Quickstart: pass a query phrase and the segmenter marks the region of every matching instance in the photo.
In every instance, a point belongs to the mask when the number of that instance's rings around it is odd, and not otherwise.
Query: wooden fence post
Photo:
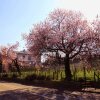
[[[77,71],[75,66],[74,75],[74,81],[78,80],[77,79],[77,74],[76,76]]]
[[[60,76],[61,76],[61,80],[63,78],[62,75],[62,70]]]
[[[59,71],[57,71],[56,74],[57,78],[56,78],[58,81],[59,77]]]
[[[94,73],[94,82],[96,82],[95,74],[95,70]]]
[[[53,72],[53,81],[55,78],[55,72]]]
[[[84,77],[85,80],[86,78],[86,72],[85,67],[83,67]]]
[[[84,66],[83,68],[84,72],[84,76],[85,84],[86,86],[86,70]]]

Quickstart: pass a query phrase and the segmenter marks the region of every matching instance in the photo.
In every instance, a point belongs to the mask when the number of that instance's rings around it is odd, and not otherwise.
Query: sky
[[[94,19],[97,15],[97,14],[100,15],[100,8],[99,4],[100,0],[0,0],[0,45],[15,44],[17,40],[20,44],[19,50],[21,50],[25,48],[25,43],[23,39],[22,38],[22,34],[27,33],[27,35],[32,28],[33,24],[39,23],[39,22],[44,20],[48,15],[49,13],[55,9],[60,8],[62,8],[70,10],[74,10],[82,12],[87,19],[90,20]]]

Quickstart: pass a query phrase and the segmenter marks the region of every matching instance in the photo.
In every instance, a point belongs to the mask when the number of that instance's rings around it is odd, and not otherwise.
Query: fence
[[[75,67],[76,68],[73,68],[71,69],[72,73],[72,77],[73,75],[72,79],[75,81],[85,81],[83,82],[90,81],[94,81],[95,82],[100,81],[100,71],[98,70],[93,70],[95,69],[88,70],[84,67],[80,69],[79,69]],[[25,77],[25,76],[34,74],[34,75],[38,76],[36,77],[43,76],[45,78],[49,77],[51,80],[63,80],[65,78],[65,74],[64,69],[54,70],[55,69],[41,70],[34,70],[30,69],[32,70],[26,71],[21,72],[22,75],[21,76]],[[13,72],[11,73],[7,73],[11,75],[12,74],[17,74],[17,72]],[[5,73],[1,73],[0,76],[3,77],[1,76],[7,74]]]

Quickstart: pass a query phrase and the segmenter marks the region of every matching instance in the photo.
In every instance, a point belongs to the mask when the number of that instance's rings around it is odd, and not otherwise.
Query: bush
[[[11,78],[15,79],[19,76],[17,74],[12,74]]]
[[[48,76],[47,75],[46,80],[51,80],[51,78],[52,77]]]
[[[4,74],[3,73],[2,78],[8,78],[8,74]]]
[[[46,78],[43,74],[42,76],[38,76],[37,79],[38,80],[45,80]]]
[[[28,81],[35,80],[37,77],[37,75],[33,74],[31,75],[27,75],[25,78],[25,80],[30,80]]]
[[[84,82],[86,80],[82,77],[81,77],[77,80],[80,82]]]

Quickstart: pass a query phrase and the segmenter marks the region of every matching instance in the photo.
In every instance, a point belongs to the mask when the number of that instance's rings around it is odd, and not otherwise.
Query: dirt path
[[[100,93],[99,95],[98,91],[100,91],[100,90],[94,90],[94,89],[92,90],[97,92],[97,93],[82,92],[78,92],[74,91],[73,92],[69,91],[65,90],[67,91],[63,91],[55,89],[44,88],[42,87],[28,86],[15,83],[1,82],[0,83],[0,100],[100,100]]]

